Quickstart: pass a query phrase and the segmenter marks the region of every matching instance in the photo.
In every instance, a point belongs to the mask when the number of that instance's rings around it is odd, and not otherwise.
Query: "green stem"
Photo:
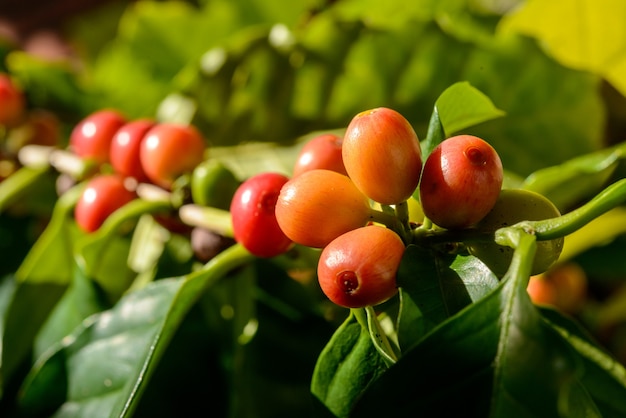
[[[368,306],[364,309],[367,315],[367,323],[370,336],[375,347],[384,359],[387,364],[391,365],[396,363],[398,359],[384,331],[372,306]]]
[[[371,209],[369,218],[371,221],[383,224],[397,233],[402,239],[406,244],[410,243],[411,239],[410,231],[407,231],[400,219],[396,216],[395,212],[391,213],[374,209]]]
[[[412,236],[411,242],[415,244],[427,246],[438,244],[456,242],[470,242],[493,241],[493,234],[484,232],[476,229],[451,230],[441,229],[429,229],[429,227],[425,224],[420,227],[412,231],[411,230]]]
[[[227,237],[233,237],[234,235],[230,212],[222,209],[212,207],[202,206],[194,204],[188,204],[180,207],[179,211],[179,215],[182,221],[187,224],[193,226],[197,226],[205,228]]]
[[[189,275],[187,280],[194,280],[201,279],[208,275],[212,276],[212,280],[207,280],[205,287],[209,287],[215,282],[232,270],[241,266],[255,259],[255,256],[245,249],[241,244],[237,243],[223,251],[204,265],[201,269],[194,272]]]
[[[620,205],[626,202],[626,179],[622,179],[609,186],[600,193],[594,198],[582,206],[568,213],[558,217],[540,221],[525,221],[513,226],[518,226],[529,232],[535,234],[538,240],[548,240],[565,236],[571,234],[599,216]]]
[[[397,217],[404,229],[404,234],[406,239],[405,242],[410,242],[411,238],[411,229],[409,217],[409,212],[408,201],[398,203],[395,207],[395,213]]]

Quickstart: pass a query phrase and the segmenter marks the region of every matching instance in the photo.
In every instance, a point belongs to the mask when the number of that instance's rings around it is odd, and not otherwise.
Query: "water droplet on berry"
[[[347,294],[351,294],[358,288],[359,284],[358,277],[354,271],[343,271],[339,273],[338,272],[337,277],[338,283],[342,291]]]

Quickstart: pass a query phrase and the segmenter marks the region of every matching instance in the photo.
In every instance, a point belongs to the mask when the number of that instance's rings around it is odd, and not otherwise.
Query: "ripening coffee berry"
[[[5,73],[0,73],[0,125],[12,126],[18,123],[24,114],[26,107],[26,101],[22,90],[17,86],[9,75]]]
[[[139,182],[146,182],[148,178],[144,171],[140,161],[140,151],[141,143],[147,132],[157,123],[150,119],[139,119],[127,123],[120,127],[115,134],[112,139],[110,147],[110,162],[115,171],[125,176],[133,177]]]
[[[348,174],[358,188],[367,196],[378,203],[391,205],[400,203],[408,199],[414,192],[419,182],[422,166],[421,153],[418,138],[411,124],[397,111],[387,108],[381,107],[359,113],[352,120],[348,126],[344,136],[343,145],[343,160]]]
[[[194,126],[170,123],[159,123],[152,127],[146,134],[140,145],[140,160],[143,170],[152,183],[169,190],[178,177],[184,174],[192,172],[194,168],[204,160],[206,143],[203,136]]]
[[[423,169],[419,192],[421,205],[425,216],[438,226],[449,229],[470,227],[482,219],[491,209],[498,198],[503,180],[503,168],[499,156],[493,147],[480,138],[469,135],[458,135],[447,139],[440,143],[427,158]]]
[[[70,150],[81,158],[91,159],[99,163],[104,163],[109,161],[111,142],[115,134],[120,127],[126,123],[125,117],[116,110],[105,109],[93,113],[82,120],[75,126],[70,135],[69,142]]]
[[[522,221],[535,221],[558,217],[561,213],[550,200],[538,193],[521,189],[503,189],[491,211],[477,224],[476,228],[487,233],[492,233],[500,228],[513,225]],[[498,245],[495,241],[470,243],[467,248],[471,254],[481,259],[498,277],[502,277],[508,269],[513,255],[513,248]],[[563,248],[564,238],[556,238],[552,240],[537,241],[537,246],[531,274],[536,275],[545,271],[557,261]]]
[[[93,232],[99,229],[106,219],[115,211],[136,198],[136,193],[128,189],[123,178],[117,175],[99,175],[91,179],[82,193],[75,207],[75,219],[79,227],[86,232]]]
[[[580,311],[586,301],[588,294],[588,286],[586,273],[581,266],[573,262],[567,262],[556,266],[545,272],[538,275],[531,276],[528,283],[527,290],[532,301],[537,304],[551,305],[566,313],[575,314]]]
[[[291,240],[302,245],[317,248],[322,248],[340,235],[349,231],[365,225],[369,218],[371,211],[367,197],[361,193],[347,176],[328,170],[314,169],[293,178],[282,187],[276,206],[276,217],[281,229]]]
[[[338,237],[325,247],[321,254],[318,265],[318,278],[321,289],[328,298],[336,304],[344,307],[355,308],[377,305],[386,301],[397,293],[396,277],[400,262],[405,250],[405,246],[399,236],[391,230],[377,225],[370,225],[350,231]]]
[[[268,172],[255,175],[242,183],[235,192],[230,207],[234,236],[237,242],[244,246],[249,252],[258,257],[268,258],[284,253],[294,244],[283,232],[279,226],[276,217],[275,210],[280,191],[289,178],[281,174]]]
[[[341,174],[347,175],[342,156],[342,144],[343,140],[340,136],[330,133],[315,136],[304,145],[299,154],[293,169],[293,178],[307,171],[314,169],[325,169],[337,172]]]

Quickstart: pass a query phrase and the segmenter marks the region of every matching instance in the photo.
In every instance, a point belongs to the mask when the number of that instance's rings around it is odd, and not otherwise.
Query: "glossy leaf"
[[[597,345],[592,336],[578,324],[557,311],[545,307],[540,311],[544,317],[556,331],[560,333],[577,352],[582,363],[581,372],[579,378],[585,389],[592,398],[604,416],[613,416],[618,417],[626,414],[626,398],[622,395],[626,389],[626,369],[613,356]],[[572,413],[575,413],[577,408],[571,408]],[[577,409],[584,412],[583,408]]]
[[[487,121],[504,116],[505,113],[494,105],[490,98],[467,82],[459,82],[452,85],[442,92],[435,104],[440,119],[447,136]]]
[[[79,233],[71,218],[74,206],[79,197],[83,187],[79,185],[65,193],[58,201],[52,214],[52,218],[44,231],[33,246],[16,273],[17,279],[22,281],[41,282],[52,282],[64,285],[70,282],[74,266],[72,242]]]
[[[11,296],[10,302],[3,316],[2,350],[0,367],[1,379],[3,386],[11,380],[27,358],[36,336],[42,325],[48,318],[49,314],[62,296],[68,286],[53,282],[18,282]]]
[[[137,221],[142,215],[163,212],[170,208],[169,202],[151,201],[137,199],[130,202],[109,216],[100,228],[93,233],[85,235],[75,242],[75,253],[80,266],[91,279],[95,280],[114,301],[127,289],[135,275],[129,266],[127,256],[130,251],[131,240],[125,232],[124,227],[135,225]]]
[[[234,267],[250,260],[250,255],[238,245],[218,256],[203,269],[186,277],[160,280],[126,296],[112,309],[92,316],[69,337],[62,340],[55,349],[48,352],[41,358],[26,380],[22,402],[27,409],[43,411],[56,408],[56,416],[92,417],[103,416],[130,416],[138,404],[142,392],[182,320],[204,291]],[[49,404],[41,404],[39,397],[49,389],[51,384],[67,381],[67,399],[54,398]]]
[[[437,326],[470,304],[476,302],[493,290],[498,284],[498,280],[488,268],[475,257],[446,255],[422,249],[411,244],[406,251],[399,269],[397,281],[401,291],[401,304],[398,322],[398,340],[403,351],[408,350]]]
[[[353,406],[364,390],[384,372],[387,367],[383,359],[375,349],[366,326],[357,321],[352,313],[337,330],[320,355],[312,377],[311,386],[311,392],[316,397],[337,417],[345,417],[349,416]]]

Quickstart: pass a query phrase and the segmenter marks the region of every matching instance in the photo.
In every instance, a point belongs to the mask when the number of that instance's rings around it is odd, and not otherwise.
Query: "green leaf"
[[[311,380],[311,391],[336,417],[345,417],[349,416],[353,406],[364,390],[384,372],[387,367],[383,359],[379,354],[373,344],[367,327],[358,322],[352,313],[337,330],[320,355]]]
[[[626,142],[612,147],[606,148],[596,152],[583,155],[564,162],[560,164],[535,171],[525,179],[521,187],[542,194],[548,198],[562,211],[569,209],[599,192],[613,174],[620,160],[626,158]]]
[[[438,325],[470,304],[479,300],[493,290],[498,284],[498,280],[488,268],[477,258],[470,256],[461,256],[445,255],[426,250],[411,244],[407,249],[400,265],[397,280],[401,295],[401,304],[398,322],[398,340],[403,351],[408,350]]]
[[[626,389],[626,369],[610,354],[600,347],[587,331],[580,324],[552,309],[544,308],[540,311],[544,317],[556,331],[560,333],[577,352],[580,356],[582,363],[582,371],[580,379],[590,397],[591,396],[601,412],[603,416],[618,417],[626,415],[626,398],[622,395]]]
[[[138,218],[143,215],[167,211],[171,208],[170,202],[135,199],[112,213],[98,230],[93,233],[84,235],[75,244],[75,254],[81,268],[85,270],[85,274],[97,282],[112,300],[117,300],[122,293],[126,290],[134,278],[136,273],[130,269],[128,257],[131,245],[131,239],[123,229],[136,224]]]
[[[553,417],[575,403],[584,410],[595,411],[596,407],[589,397],[573,398],[584,393],[576,379],[580,359],[559,333],[547,324],[531,302],[525,290],[535,245],[534,238],[521,232],[511,269],[498,288],[438,326],[368,388],[355,407],[353,417],[406,417],[418,411],[425,415],[448,416],[535,417],[540,416]]]
[[[79,185],[67,191],[57,202],[49,224],[33,246],[16,273],[16,277],[19,281],[42,282],[50,282],[65,285],[70,283],[74,267],[73,250],[73,243],[75,238],[79,233],[71,218],[74,206],[82,191],[83,186]]]
[[[491,413],[495,416],[508,416],[515,414],[522,416],[557,416],[568,402],[568,389],[574,380],[578,365],[571,349],[554,330],[546,326],[530,299],[526,291],[531,267],[536,248],[536,238],[519,229],[511,232],[508,238],[515,249],[511,265],[504,277],[505,284],[502,288],[500,315],[500,333],[494,375],[494,394],[491,401]]]
[[[33,357],[38,358],[68,335],[88,317],[109,307],[97,286],[76,267],[71,283],[63,295],[48,315],[37,335],[33,344]]]
[[[0,369],[2,385],[6,385],[14,376],[23,362],[27,360],[33,345],[34,340],[42,325],[47,319],[50,312],[66,290],[67,286],[63,284],[52,282],[23,282],[17,281],[16,286],[4,315],[3,322],[2,345]]]
[[[525,177],[540,168],[556,165],[576,156],[598,150],[602,146],[605,112],[599,92],[599,79],[592,75],[564,68],[545,56],[532,40],[518,37],[497,37],[487,49],[476,48],[464,66],[463,77],[471,82],[504,110],[507,116],[475,127],[466,131],[486,139],[498,152],[505,168]],[[518,68],[525,68],[521,74]],[[545,151],[548,142],[549,152]]]
[[[481,123],[504,116],[505,112],[495,107],[490,98],[467,82],[459,82],[452,85],[444,91],[437,100],[435,105],[442,125],[447,136],[451,136],[452,134]]]
[[[225,251],[207,264],[205,268],[182,278],[163,279],[152,283],[140,290],[127,294],[112,309],[92,316],[69,337],[63,339],[54,350],[50,350],[40,359],[26,379],[21,402],[29,410],[44,411],[52,408],[58,410],[54,416],[73,417],[130,416],[137,405],[153,372],[182,320],[204,291],[235,267],[243,264],[253,258],[244,248],[237,245]],[[67,380],[67,399],[54,398],[49,404],[40,404],[40,395],[63,380]],[[66,364],[61,368],[59,362]]]
[[[523,7],[504,17],[500,25],[502,31],[512,31],[535,37],[540,41],[547,53],[566,66],[599,74],[611,82],[622,94],[626,94],[626,39],[624,35],[622,22],[626,13],[626,4],[619,0],[605,0],[601,1],[583,0],[572,1],[566,0],[555,0],[548,2],[537,0],[531,0],[524,3]]]
[[[48,172],[48,167],[38,168],[23,167],[0,183],[0,213],[4,212],[16,202],[28,195],[29,189],[35,186]]]
[[[66,113],[70,115],[82,115],[94,107],[94,96],[88,94],[79,83],[77,74],[68,61],[60,60],[56,61],[43,59],[22,50],[15,50],[7,56],[6,62],[10,72],[18,78],[24,89],[28,93],[30,105],[46,109],[54,109],[61,114]]]
[[[436,146],[442,142],[447,137],[439,115],[439,111],[437,106],[435,106],[431,115],[426,136],[424,140],[420,142],[422,158],[425,161]],[[419,188],[413,196],[419,201]]]
[[[430,20],[461,11],[465,8],[466,0],[425,0],[408,2],[400,0],[391,0],[383,2],[372,0],[361,1],[353,0],[339,2],[334,8],[334,12],[346,19],[359,19],[365,21],[370,25],[379,29],[387,29],[405,25],[413,21],[419,21]]]

